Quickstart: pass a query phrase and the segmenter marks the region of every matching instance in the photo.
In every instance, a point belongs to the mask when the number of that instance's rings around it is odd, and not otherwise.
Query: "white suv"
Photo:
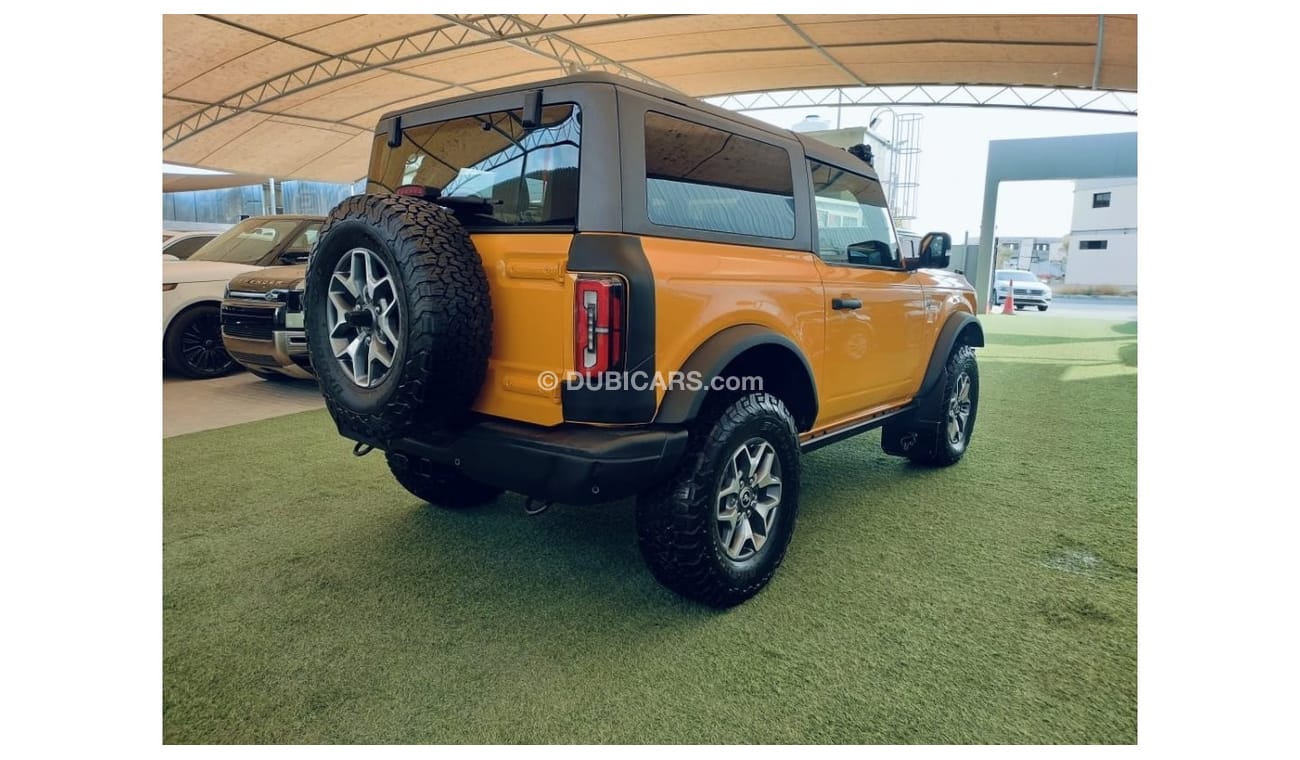
[[[219,308],[228,282],[238,274],[274,264],[302,263],[307,260],[324,217],[279,215],[267,217],[252,217],[236,225],[206,245],[187,260],[163,262],[163,357],[166,366],[175,373],[192,378],[215,377],[232,371],[238,366],[223,347]]]

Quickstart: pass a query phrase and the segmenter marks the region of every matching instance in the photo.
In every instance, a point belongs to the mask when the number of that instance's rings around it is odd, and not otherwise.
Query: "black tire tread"
[[[445,429],[459,421],[472,405],[485,378],[488,359],[491,352],[492,312],[486,274],[468,233],[451,212],[425,200],[395,195],[358,195],[346,199],[331,211],[322,230],[312,264],[331,270],[314,278],[309,264],[305,300],[310,325],[312,309],[324,309],[325,293],[315,293],[326,285],[337,257],[319,255],[331,242],[331,233],[345,222],[361,221],[393,253],[399,282],[404,292],[403,315],[406,327],[404,354],[400,368],[396,368],[398,385],[380,412],[359,412],[340,402],[342,384],[350,382],[338,372],[327,337],[308,330],[309,351],[328,409],[336,421],[375,440],[390,441],[415,424]]]
[[[709,465],[717,451],[732,444],[739,428],[760,416],[774,417],[783,422],[789,437],[782,443],[791,449],[797,464],[799,452],[795,420],[781,400],[767,393],[753,393],[740,397],[724,408],[706,409],[694,423],[685,454],[675,477],[641,495],[635,504],[639,547],[654,577],[667,588],[686,597],[717,608],[731,607],[748,599],[767,585],[783,559],[798,512],[799,475],[797,466],[783,470],[783,504],[787,528],[775,558],[764,572],[742,585],[735,585],[732,579],[718,569],[722,558],[713,537],[714,479],[716,474]]]
[[[175,316],[171,321],[164,336],[163,356],[165,366],[174,373],[192,379],[206,379],[224,376],[236,371],[241,366],[230,356],[230,363],[225,369],[214,373],[204,373],[196,372],[187,366],[181,356],[179,343],[188,323],[201,313],[212,312],[219,324],[220,306],[216,302],[202,302],[190,306]],[[217,341],[221,341],[220,329],[218,330]]]
[[[918,446],[906,457],[916,463],[930,466],[943,467],[953,465],[963,457],[969,446],[978,410],[978,371],[974,350],[970,345],[962,344],[954,348],[948,360],[945,373],[947,379],[943,399],[945,405],[953,390],[957,379],[964,367],[973,375],[975,395],[975,402],[966,445],[959,451],[955,451],[949,444],[941,426],[937,439],[930,445]],[[946,418],[946,408],[941,411],[942,418]]]
[[[408,459],[405,465],[386,452],[385,457],[391,472],[400,485],[417,498],[439,507],[450,509],[464,509],[483,505],[497,499],[504,490],[471,480],[453,468],[425,461],[418,462]]]

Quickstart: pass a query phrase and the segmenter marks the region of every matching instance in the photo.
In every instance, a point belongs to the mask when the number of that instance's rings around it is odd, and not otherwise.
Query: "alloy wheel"
[[[734,561],[746,561],[763,549],[770,534],[781,500],[782,487],[780,462],[774,447],[764,439],[755,437],[750,439],[735,450],[724,466],[718,485],[715,510],[717,536],[725,554]]]
[[[219,315],[215,314],[199,314],[187,325],[180,338],[180,349],[182,360],[188,368],[201,375],[217,375],[229,370],[233,365],[234,361],[227,352],[222,341]]]
[[[327,318],[331,328],[329,338],[333,354],[347,377],[358,386],[369,389],[380,383],[392,368],[402,339],[401,309],[395,281],[377,253],[359,246],[348,251],[340,259],[329,282],[327,305]]]
[[[971,393],[972,382],[968,371],[963,371],[958,377],[951,397],[948,404],[947,419],[947,432],[949,443],[957,447],[964,446],[970,419],[972,406]]]

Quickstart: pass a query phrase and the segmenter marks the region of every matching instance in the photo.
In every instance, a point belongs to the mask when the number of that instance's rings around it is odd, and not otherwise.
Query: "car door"
[[[823,421],[834,424],[905,400],[915,389],[912,382],[924,357],[923,333],[926,321],[926,303],[919,277],[904,269],[902,255],[879,181],[812,159],[809,163],[815,197],[816,245],[826,304],[826,348],[819,394]]]

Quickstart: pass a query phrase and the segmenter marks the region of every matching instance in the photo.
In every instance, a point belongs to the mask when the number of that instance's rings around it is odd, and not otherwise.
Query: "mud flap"
[[[927,422],[911,419],[887,423],[882,429],[881,446],[886,454],[902,457],[915,457],[925,449],[934,449],[939,445],[941,422]]]

